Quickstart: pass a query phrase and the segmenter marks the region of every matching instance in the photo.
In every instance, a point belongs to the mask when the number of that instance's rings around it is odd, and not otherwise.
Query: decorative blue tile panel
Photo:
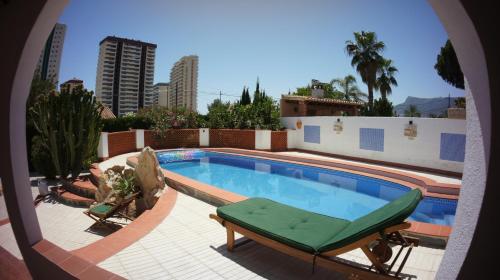
[[[460,162],[464,162],[465,152],[465,145],[466,137],[464,134],[442,133],[441,132],[440,155],[440,159],[443,160],[455,161]]]
[[[360,128],[360,149],[378,151],[383,152],[384,150],[384,129],[364,128]]]
[[[320,144],[320,126],[316,126],[306,125],[304,127],[304,142]]]

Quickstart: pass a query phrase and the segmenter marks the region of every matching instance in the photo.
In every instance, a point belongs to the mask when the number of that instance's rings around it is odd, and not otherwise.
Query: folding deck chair
[[[219,207],[216,214],[210,214],[210,218],[214,219],[223,225],[227,232],[227,249],[231,251],[240,244],[235,244],[234,232],[238,232],[249,239],[287,254],[312,263],[313,267],[317,264],[351,276],[357,279],[393,279],[398,277],[406,262],[413,248],[418,245],[418,239],[403,236],[400,231],[410,227],[410,223],[404,221],[416,208],[423,196],[420,190],[416,189],[370,213],[351,222],[346,220],[314,213],[262,198],[251,198],[240,202]],[[373,265],[369,268],[351,264],[336,257],[341,254],[357,249],[361,249]],[[388,245],[393,246],[397,245],[401,246],[391,265],[383,264],[391,259],[392,250]],[[406,253],[397,271],[391,272],[394,265],[401,255],[405,247]]]
[[[127,195],[120,203],[116,204],[117,203],[102,202],[92,206],[87,210],[83,213],[91,218],[97,222],[95,223],[101,224],[109,228],[109,226],[106,222],[106,220],[112,217],[119,217],[124,218],[130,220],[134,220],[134,218],[128,216],[123,212],[127,207],[137,196],[140,193],[138,192]]]

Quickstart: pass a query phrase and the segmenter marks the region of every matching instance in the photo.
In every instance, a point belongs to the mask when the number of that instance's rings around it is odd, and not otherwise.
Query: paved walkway
[[[92,243],[102,238],[111,233],[110,230],[104,227],[90,227],[96,222],[82,213],[86,208],[70,206],[63,204],[53,199],[50,196],[36,206],[36,211],[38,219],[42,232],[44,238],[49,241],[68,251],[74,250]],[[0,226],[0,246],[18,259],[23,259],[18,248],[10,222]],[[5,207],[4,197],[0,195],[0,215],[7,218],[7,213]],[[38,188],[32,185],[32,192],[34,199],[38,194]],[[128,223],[121,219],[116,221],[123,223]],[[37,178],[32,177],[32,181]]]
[[[100,263],[100,267],[129,279],[263,279],[322,279],[343,278],[343,276],[333,271],[320,268],[316,270],[315,274],[311,274],[311,265],[268,248],[252,242],[238,248],[232,253],[226,252],[226,230],[216,222],[208,218],[209,213],[215,213],[215,207],[186,195],[179,193],[175,207],[167,218],[151,232],[137,242],[110,258]],[[410,257],[403,271],[407,279],[433,279],[443,255],[444,250],[421,247],[416,247]],[[354,251],[341,256],[345,259],[364,264],[369,264],[361,251]]]

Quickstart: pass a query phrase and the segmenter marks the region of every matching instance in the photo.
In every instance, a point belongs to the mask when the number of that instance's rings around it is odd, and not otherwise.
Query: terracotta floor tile
[[[41,254],[43,255],[48,259],[57,264],[59,264],[72,256],[71,253],[68,252],[63,249],[58,247],[55,247]]]
[[[44,239],[42,240],[33,246],[33,250],[34,249],[38,252],[42,254],[43,254],[49,250],[50,250],[57,246],[56,245]]]
[[[91,266],[93,266],[92,264],[76,256],[71,256],[71,257],[67,259],[60,263],[60,266],[65,270],[74,275],[76,275],[80,273]]]
[[[100,279],[98,280],[115,279],[121,279],[119,278],[115,278],[120,276],[117,275],[112,273],[98,267],[94,266],[92,266],[83,271],[78,274],[77,275],[78,278],[84,280],[95,280]]]
[[[96,264],[104,260],[117,253],[117,252],[108,248],[101,246],[98,244],[93,243],[89,246],[85,247],[71,253],[90,262],[94,264]]]

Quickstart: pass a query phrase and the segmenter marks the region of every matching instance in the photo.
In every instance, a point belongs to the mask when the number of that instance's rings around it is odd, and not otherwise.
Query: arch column
[[[498,51],[500,47],[497,36],[498,17],[494,2],[463,0],[428,0],[439,17],[446,30],[453,45],[466,80],[467,114],[467,139],[462,186],[458,203],[454,227],[441,264],[437,274],[437,279],[476,278],[480,275],[489,276],[496,274],[493,258],[498,249],[496,240],[500,233],[495,223],[499,209],[498,202],[494,200],[500,196],[500,188],[494,184],[500,180],[497,154],[499,143],[497,139],[498,127],[492,117],[493,108],[498,108],[499,104],[500,75]]]
[[[73,277],[38,252],[43,248],[36,250],[32,247],[43,239],[34,206],[29,179],[26,146],[26,103],[36,63],[47,38],[68,0],[53,1],[41,0],[18,0],[16,1],[5,1],[0,4],[0,38],[2,38],[2,49],[0,60],[2,64],[0,79],[0,124],[5,134],[0,139],[0,155],[2,155],[0,173],[2,180],[4,195],[11,225],[24,260],[31,274],[41,278],[56,278],[67,279]]]

